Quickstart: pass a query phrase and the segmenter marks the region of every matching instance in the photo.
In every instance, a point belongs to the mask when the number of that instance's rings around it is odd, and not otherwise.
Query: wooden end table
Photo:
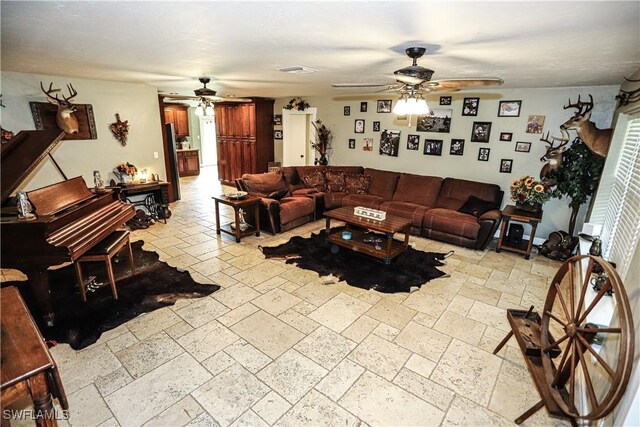
[[[237,244],[241,241],[241,237],[255,233],[255,236],[260,236],[260,219],[259,210],[260,198],[252,196],[248,196],[241,199],[236,199],[230,198],[224,195],[212,196],[215,201],[216,229],[216,233],[219,235],[223,232],[235,236]],[[230,224],[221,225],[220,221],[219,204],[221,203],[230,206],[234,209],[235,219],[235,229],[231,228]],[[250,208],[254,208],[255,225],[250,227],[245,231],[240,230],[240,221],[239,210],[242,208]]]
[[[390,264],[391,260],[407,250],[409,239],[411,220],[393,215],[387,214],[385,220],[380,221],[354,215],[354,207],[342,207],[325,212],[326,222],[326,229],[327,239],[334,244],[381,259],[386,264]],[[330,225],[332,219],[334,219],[345,222],[346,229],[352,232],[352,237],[349,241],[342,238],[341,232],[331,232]],[[367,230],[384,233],[386,240],[378,249],[371,243],[364,242]],[[396,232],[404,232],[405,236],[403,242],[392,239]]]
[[[496,252],[503,250],[524,254],[526,260],[530,259],[530,255],[537,227],[537,226],[542,220],[543,211],[535,212],[530,212],[518,209],[513,205],[507,205],[502,214],[502,223]],[[505,242],[504,239],[508,226],[511,221],[513,221],[530,224],[531,228],[530,238],[527,240],[523,239],[521,243],[517,246],[512,246]]]

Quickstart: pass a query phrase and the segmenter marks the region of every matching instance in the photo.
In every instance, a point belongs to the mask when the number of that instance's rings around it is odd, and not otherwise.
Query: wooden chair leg
[[[498,345],[493,352],[493,354],[497,354],[501,349],[508,341],[514,334],[513,330],[509,332],[505,337]]]
[[[75,267],[78,284],[80,290],[81,296],[83,302],[86,303],[86,293],[83,276],[82,273],[81,265],[80,261],[76,261],[74,264]]]
[[[130,238],[127,238],[127,242],[129,255],[129,259],[131,268],[131,275],[134,276],[135,274],[135,267],[134,260],[133,256],[131,243],[129,239]]]
[[[109,279],[114,299],[117,300],[118,298],[117,290],[111,262],[111,258],[107,256],[105,262]]]

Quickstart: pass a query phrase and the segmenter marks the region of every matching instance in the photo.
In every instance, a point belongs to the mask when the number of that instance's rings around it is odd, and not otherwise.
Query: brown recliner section
[[[314,200],[308,197],[300,196],[292,196],[281,174],[269,173],[262,174],[246,174],[236,181],[236,188],[261,198],[260,207],[260,219],[261,229],[274,234],[286,231],[314,220],[315,206]],[[247,212],[249,222],[253,221],[252,212]]]

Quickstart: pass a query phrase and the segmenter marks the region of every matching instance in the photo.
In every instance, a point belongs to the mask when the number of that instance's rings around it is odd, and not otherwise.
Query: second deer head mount
[[[577,103],[572,104],[569,98],[569,104],[563,107],[564,109],[573,108],[577,109],[573,117],[560,126],[562,130],[576,130],[578,136],[585,144],[592,153],[601,157],[606,157],[610,144],[612,133],[612,129],[598,129],[595,124],[589,120],[593,106],[593,97],[589,94],[590,102],[581,101],[579,95]]]
[[[549,139],[549,132],[540,139],[542,141],[548,144],[545,155],[540,158],[541,161],[546,163],[541,170],[540,174],[540,178],[542,182],[548,185],[554,185],[558,182],[552,176],[553,172],[559,169],[562,163],[563,152],[567,149],[567,145],[569,141],[569,134],[565,129],[561,127],[562,137],[551,136],[551,142]],[[556,142],[561,142],[558,146],[553,145]]]
[[[69,134],[77,134],[79,131],[79,124],[77,119],[74,114],[76,109],[72,103],[73,98],[77,95],[77,92],[70,83],[66,86],[70,94],[68,97],[63,96],[62,100],[58,98],[58,93],[62,89],[53,89],[53,82],[50,83],[48,90],[46,91],[41,81],[40,84],[41,88],[47,99],[47,101],[57,106],[56,118],[56,122],[59,128]]]

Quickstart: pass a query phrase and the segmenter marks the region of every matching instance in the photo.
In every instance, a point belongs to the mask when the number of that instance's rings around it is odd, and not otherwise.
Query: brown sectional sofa
[[[282,168],[282,177],[290,196],[284,199],[303,199],[312,200],[315,207],[315,217],[320,218],[322,210],[328,210],[343,206],[363,206],[383,210],[391,214],[411,219],[411,233],[418,235],[475,249],[485,249],[498,227],[501,217],[500,205],[503,197],[503,192],[498,185],[452,178],[445,178],[380,170],[355,166],[304,166]],[[323,174],[332,173],[370,176],[371,180],[367,194],[351,194],[345,191],[330,191],[329,187],[310,188],[305,183],[305,176],[319,172]],[[496,207],[478,216],[457,211],[466,203],[470,196],[474,196]],[[238,188],[247,190],[243,183],[255,176],[244,176],[238,183]]]

